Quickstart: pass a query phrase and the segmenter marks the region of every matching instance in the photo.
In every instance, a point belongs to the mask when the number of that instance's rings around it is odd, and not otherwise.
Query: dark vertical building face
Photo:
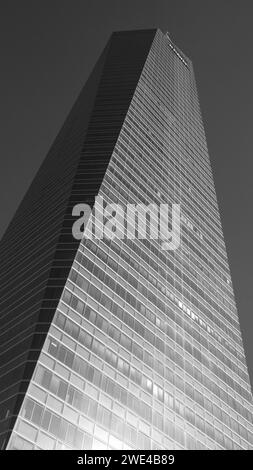
[[[2,293],[1,314],[2,339],[1,426],[2,446],[11,449],[245,449],[253,447],[252,399],[228,264],[191,61],[174,45],[169,37],[158,30],[117,33],[113,35],[2,241],[1,258]],[[174,250],[162,250],[161,239],[143,238],[83,238],[80,243],[72,237],[72,207],[78,203],[93,203],[97,193],[107,203],[126,204],[181,204],[180,245]],[[92,216],[87,224],[91,229]]]
[[[79,242],[72,237],[72,207],[79,202],[93,205],[95,196],[97,195],[128,108],[154,37],[155,31],[150,30],[131,33],[113,33],[86,84],[13,219],[0,244],[0,274],[1,278],[0,297],[1,320],[0,339],[1,346],[0,357],[0,447],[5,448],[14,425],[35,367],[76,253]]]

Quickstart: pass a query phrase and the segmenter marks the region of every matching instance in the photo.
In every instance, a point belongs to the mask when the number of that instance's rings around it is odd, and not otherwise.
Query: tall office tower
[[[201,117],[191,61],[159,30],[114,33],[16,214],[1,243],[1,395],[1,448],[18,449],[245,449],[253,447],[252,398],[212,175]],[[79,203],[93,204],[97,193],[107,203],[130,204],[181,204],[181,240],[176,250],[163,250],[159,238],[83,238],[81,242],[72,237],[72,208]]]

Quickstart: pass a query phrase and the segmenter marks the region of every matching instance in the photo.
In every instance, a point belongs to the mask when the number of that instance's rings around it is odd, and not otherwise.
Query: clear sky
[[[133,0],[32,0],[16,0],[1,4],[0,27],[0,59],[1,63],[0,110],[0,237],[2,235],[62,124],[66,116],[112,31],[116,30],[158,27],[164,31],[168,31],[176,44],[193,60],[208,143],[231,270],[250,375],[253,384],[253,286],[252,261],[253,219],[252,212],[253,190],[252,178],[253,168],[252,141],[253,27],[253,2],[249,0]]]

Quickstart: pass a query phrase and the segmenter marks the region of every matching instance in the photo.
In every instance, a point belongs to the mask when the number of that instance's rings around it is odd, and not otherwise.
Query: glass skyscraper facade
[[[56,141],[56,149],[37,175],[46,194],[46,227],[61,210],[61,194],[64,201],[61,218],[56,217],[58,230],[51,259],[44,258],[49,265],[39,302],[36,297],[23,311],[24,324],[21,343],[25,339],[36,304],[38,313],[30,333],[31,341],[13,355],[10,324],[13,301],[5,304],[4,354],[9,354],[2,376],[9,378],[1,391],[3,407],[1,432],[3,449],[253,449],[252,397],[213,180],[199,105],[192,63],[165,34],[158,30],[114,33]],[[181,204],[181,243],[175,251],[163,251],[158,239],[83,238],[80,243],[71,239],[71,209],[77,202],[93,202],[97,193],[108,203]],[[54,190],[54,178],[58,178],[59,199],[50,212],[48,205]],[[15,390],[15,368],[22,353],[24,358],[19,384]],[[32,291],[20,281],[23,290],[15,311],[16,324],[23,296]],[[21,213],[32,214],[38,200],[31,206],[31,194]],[[19,342],[17,331],[13,337]]]

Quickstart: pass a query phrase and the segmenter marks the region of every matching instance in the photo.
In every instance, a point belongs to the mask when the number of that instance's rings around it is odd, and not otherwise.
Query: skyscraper
[[[199,105],[192,63],[164,33],[157,29],[113,34],[4,236],[0,246],[1,302],[1,348],[0,432],[2,449],[245,449],[253,447],[252,398],[213,180]],[[96,194],[106,201],[123,204],[181,204],[181,241],[176,250],[162,250],[159,240],[150,238],[83,238],[80,242],[72,236],[73,206],[87,202],[92,208]]]

